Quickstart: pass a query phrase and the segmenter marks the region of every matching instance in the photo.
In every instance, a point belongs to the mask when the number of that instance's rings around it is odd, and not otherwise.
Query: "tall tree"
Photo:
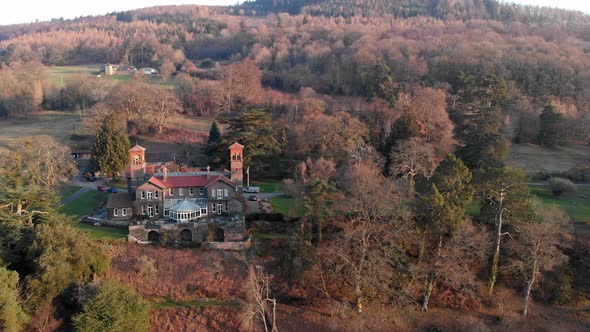
[[[538,140],[541,145],[549,147],[555,147],[561,143],[560,131],[563,125],[563,116],[555,106],[551,105],[546,105],[540,116],[540,128]]]
[[[472,174],[462,161],[453,155],[449,155],[437,169],[431,180],[431,189],[425,194],[419,196],[418,211],[422,211],[418,219],[420,226],[423,230],[423,238],[432,238],[436,244],[432,246],[434,253],[430,257],[430,271],[428,275],[422,306],[422,310],[428,310],[428,304],[440,268],[443,251],[443,241],[453,236],[455,231],[463,221],[466,207],[470,203],[474,191],[471,185]]]
[[[564,253],[564,250],[572,246],[573,240],[571,223],[568,216],[561,210],[555,207],[547,208],[543,207],[540,202],[536,202],[535,209],[537,213],[537,217],[535,221],[521,225],[515,240],[511,242],[510,249],[513,265],[518,273],[524,277],[525,281],[525,287],[523,299],[523,315],[527,315],[528,311],[530,295],[535,286],[542,278],[543,272],[552,271],[558,266],[567,262],[568,258]]]
[[[528,222],[533,217],[533,213],[530,203],[530,195],[527,183],[527,177],[522,171],[505,167],[501,168],[494,168],[485,170],[478,174],[477,188],[479,201],[481,208],[480,219],[484,222],[489,223],[493,223],[494,227],[493,235],[494,239],[493,253],[490,270],[489,290],[492,295],[497,279],[502,243],[502,239],[511,233],[505,231],[506,224],[512,223],[513,224]]]
[[[118,176],[119,172],[124,169],[128,162],[128,151],[130,148],[130,143],[125,131],[120,122],[113,113],[109,113],[103,121],[101,126],[97,130],[95,143],[92,148],[93,159],[92,160],[95,168],[108,175],[114,178]]]
[[[18,284],[19,282],[19,276],[17,272],[11,271],[3,267],[0,267],[0,330],[6,332],[17,332],[21,331],[22,326],[26,323],[27,317],[21,306]]]
[[[392,175],[400,175],[408,181],[409,185],[409,196],[414,195],[415,177],[419,175],[429,179],[436,168],[436,162],[432,146],[422,140],[422,139],[414,137],[404,141],[399,142],[392,150],[390,155],[391,161],[391,167],[390,171]]]
[[[241,113],[229,121],[229,128],[227,136],[225,140],[226,144],[222,147],[225,149],[233,142],[239,142],[245,146],[244,157],[244,166],[249,167],[251,166],[260,167],[264,164],[263,158],[276,155],[280,152],[280,144],[277,139],[278,133],[273,123],[271,113],[265,110],[255,109]]]

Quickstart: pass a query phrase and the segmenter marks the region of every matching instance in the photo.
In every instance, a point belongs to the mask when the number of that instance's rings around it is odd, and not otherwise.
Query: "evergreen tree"
[[[27,317],[22,308],[18,300],[19,296],[18,286],[19,276],[17,272],[11,271],[3,267],[0,267],[0,331],[9,332],[16,332],[21,331],[21,327],[26,323]]]
[[[281,145],[279,141],[276,137],[279,134],[273,124],[272,117],[270,113],[264,110],[254,109],[245,112],[230,120],[229,123],[229,133],[225,141],[224,148],[226,149],[232,142],[239,142],[245,146],[244,153],[244,166],[262,167],[264,163],[262,159],[274,156],[281,152]]]
[[[74,324],[76,331],[83,332],[105,331],[118,332],[140,332],[149,331],[150,325],[149,304],[130,286],[113,280],[109,280],[99,285],[97,293],[89,302],[84,305],[83,312],[74,317]]]
[[[96,134],[96,141],[92,148],[94,169],[99,170],[103,173],[111,176],[115,178],[128,164],[128,151],[130,148],[130,144],[124,128],[120,125],[113,113],[110,113],[103,121]]]
[[[428,193],[419,196],[418,210],[420,217],[418,218],[419,226],[422,230],[422,240],[420,251],[420,258],[424,255],[427,237],[435,241],[435,245],[431,246],[433,253],[429,258],[430,262],[430,271],[423,299],[423,309],[427,310],[430,297],[434,286],[442,248],[445,238],[451,237],[459,224],[463,221],[466,208],[471,201],[474,191],[471,183],[472,175],[470,171],[461,160],[451,154],[439,166],[430,181],[431,187]]]
[[[472,169],[479,167],[496,167],[501,166],[508,152],[507,140],[502,136],[502,111],[508,101],[508,90],[504,80],[495,76],[477,76],[461,73],[458,79],[458,93],[455,97],[453,109],[449,113],[455,125],[455,136],[463,144],[457,151],[457,155]]]
[[[551,105],[547,105],[544,109],[540,116],[540,130],[538,139],[540,144],[544,146],[550,147],[554,147],[560,144],[560,139],[561,139],[559,131],[563,123],[563,116],[556,107]]]

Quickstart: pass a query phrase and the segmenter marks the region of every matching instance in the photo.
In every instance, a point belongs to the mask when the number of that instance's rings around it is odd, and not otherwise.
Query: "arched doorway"
[[[187,229],[185,229],[180,232],[180,237],[182,241],[184,241],[188,242],[192,241],[192,234],[191,230]]]
[[[213,241],[216,242],[224,242],[224,232],[222,228],[217,228],[214,233],[214,236]]]
[[[150,231],[148,234],[148,241],[153,242],[158,242],[160,241],[160,237],[158,232],[156,231]]]

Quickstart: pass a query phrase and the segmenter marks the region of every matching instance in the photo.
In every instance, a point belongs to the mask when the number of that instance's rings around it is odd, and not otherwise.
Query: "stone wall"
[[[129,225],[129,235],[141,242],[158,242],[162,243],[185,242],[201,243],[209,241],[220,242],[228,242],[243,241],[245,232],[245,221],[244,216],[238,215],[232,217],[228,216],[222,216],[211,218],[202,219],[198,222],[178,224],[174,223],[139,225]]]

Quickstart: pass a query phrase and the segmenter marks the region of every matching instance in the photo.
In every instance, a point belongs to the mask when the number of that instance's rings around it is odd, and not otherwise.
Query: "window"
[[[205,188],[201,187],[199,189],[199,193],[202,197],[204,194],[204,189]]]
[[[217,189],[217,199],[222,199],[223,197],[223,190],[221,189]]]
[[[201,211],[201,215],[207,215],[207,208],[202,208]]]
[[[189,195],[194,195],[194,188],[190,187],[192,188],[189,188]]]
[[[169,195],[172,196],[174,195],[174,191],[173,188],[170,188],[169,191]]]
[[[212,213],[216,213],[216,209],[215,208],[216,205],[214,204],[212,204]]]
[[[183,196],[183,188],[179,188],[179,196]]]
[[[164,209],[164,216],[168,216],[169,214],[169,209]]]
[[[145,199],[145,192],[143,191],[141,191],[141,199]]]
[[[225,212],[228,212],[228,204],[226,201],[224,204]]]
[[[228,195],[228,190],[226,187],[224,190],[224,197],[226,197],[227,199]]]
[[[153,200],[153,195],[155,194],[151,191],[148,191],[147,194],[147,199],[149,200]]]
[[[147,209],[148,211],[148,215],[149,217],[153,217],[154,215],[154,207],[151,205],[149,205]]]
[[[140,157],[136,155],[136,156],[133,157],[134,161],[134,165],[140,165]]]
[[[159,199],[159,192],[157,191],[154,192],[155,198],[155,199]]]
[[[115,208],[113,211],[113,215],[116,216],[118,216],[118,209]]]
[[[215,196],[215,190],[216,189],[212,188],[211,193],[211,197],[214,198]]]
[[[225,204],[221,203],[217,203],[217,213],[220,214],[223,212],[223,205]]]
[[[121,211],[121,215],[123,216],[127,216],[127,208],[122,208]]]
[[[159,206],[157,205],[155,205],[155,214],[158,215],[159,215]]]

